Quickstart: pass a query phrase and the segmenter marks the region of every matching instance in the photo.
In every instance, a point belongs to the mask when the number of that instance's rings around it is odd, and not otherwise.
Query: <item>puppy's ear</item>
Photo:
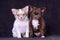
[[[17,15],[16,14],[18,11],[18,9],[13,9],[15,8],[11,9],[11,10],[13,14],[13,15]]]
[[[31,5],[29,5],[29,11],[32,12],[36,9],[36,7]]]
[[[42,15],[43,16],[46,9],[47,8],[44,7],[40,8]]]
[[[26,6],[23,8],[21,9],[26,12],[27,13],[28,13],[29,7],[30,6]]]
[[[29,11],[32,12],[33,10],[33,6],[31,5],[29,5]]]
[[[46,9],[45,7],[42,7],[41,10],[42,13],[44,13]]]

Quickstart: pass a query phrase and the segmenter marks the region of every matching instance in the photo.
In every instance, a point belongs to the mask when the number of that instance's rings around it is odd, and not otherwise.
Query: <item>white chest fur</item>
[[[39,21],[35,19],[33,19],[32,22],[33,27],[37,29],[38,29]]]
[[[26,32],[26,29],[29,28],[29,21],[27,20],[21,21],[16,19],[14,23],[14,28],[18,28],[16,29],[22,33]]]

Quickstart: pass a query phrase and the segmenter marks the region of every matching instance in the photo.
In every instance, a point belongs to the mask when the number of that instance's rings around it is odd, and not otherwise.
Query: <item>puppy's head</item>
[[[28,6],[23,7],[25,8],[19,9],[12,9],[12,12],[16,19],[17,18],[21,20],[25,19],[28,14]]]
[[[32,6],[30,6],[30,14],[33,19],[38,19],[42,17],[46,8],[45,7],[39,8]]]

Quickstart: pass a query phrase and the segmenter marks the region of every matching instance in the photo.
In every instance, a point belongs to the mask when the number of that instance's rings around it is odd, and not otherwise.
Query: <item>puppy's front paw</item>
[[[21,38],[21,36],[17,36],[17,38]]]
[[[45,36],[41,36],[41,38],[45,38]]]
[[[28,35],[24,36],[27,38],[30,36]]]

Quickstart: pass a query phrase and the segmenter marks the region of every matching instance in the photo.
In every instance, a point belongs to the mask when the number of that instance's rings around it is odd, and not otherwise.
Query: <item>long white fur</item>
[[[22,14],[21,10],[22,11],[26,11],[24,12],[28,14],[28,6],[27,6],[22,9],[20,9],[21,11],[19,11],[16,9],[12,9],[12,12],[15,17],[15,20],[13,25],[12,32],[13,37],[21,38],[21,34],[24,33],[25,33],[24,37],[29,37],[29,23],[28,16],[26,16],[24,20],[19,20],[17,16],[16,17],[16,13],[21,12]]]

